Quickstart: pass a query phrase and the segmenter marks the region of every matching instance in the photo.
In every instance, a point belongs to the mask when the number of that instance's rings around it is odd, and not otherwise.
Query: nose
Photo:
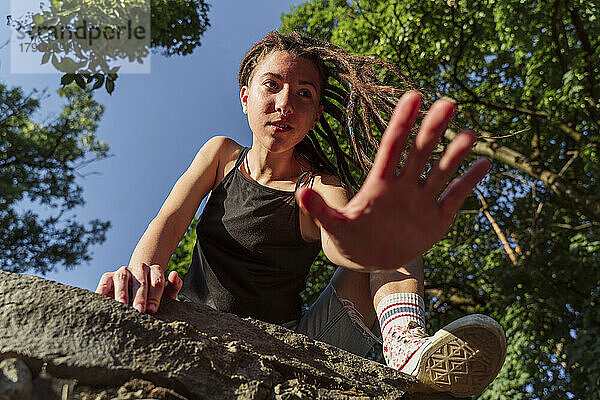
[[[283,116],[287,116],[293,113],[293,109],[292,98],[290,89],[290,85],[284,85],[282,89],[278,92],[276,96],[275,111],[280,113]]]

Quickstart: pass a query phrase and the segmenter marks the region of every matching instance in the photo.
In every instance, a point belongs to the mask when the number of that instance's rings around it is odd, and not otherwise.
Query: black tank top
[[[193,302],[205,304],[221,311],[234,313],[242,317],[250,316],[267,322],[280,323],[296,319],[301,316],[301,299],[299,294],[305,287],[305,281],[311,265],[321,249],[320,241],[307,243],[301,236],[298,205],[295,200],[294,192],[278,190],[264,186],[246,177],[239,169],[249,149],[244,147],[238,156],[235,166],[211,193],[196,228],[197,238],[190,267],[184,279],[182,294]],[[313,175],[305,172],[298,178],[295,189],[304,184],[312,185]]]

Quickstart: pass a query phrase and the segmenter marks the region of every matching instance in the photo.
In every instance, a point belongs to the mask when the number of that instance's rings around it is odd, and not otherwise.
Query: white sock
[[[383,298],[379,303],[376,310],[382,332],[383,346],[383,353],[388,365],[393,368],[401,369],[423,343],[425,335],[424,302],[422,297],[414,293],[394,293]]]

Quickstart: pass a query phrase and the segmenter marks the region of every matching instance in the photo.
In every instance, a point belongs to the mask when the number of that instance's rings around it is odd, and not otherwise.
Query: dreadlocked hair
[[[313,62],[319,73],[321,93],[320,102],[323,106],[323,113],[328,115],[339,124],[352,149],[351,155],[343,151],[333,130],[325,117],[321,117],[313,130],[309,131],[302,141],[296,145],[295,150],[309,161],[313,169],[326,173],[337,175],[351,192],[357,191],[359,187],[351,172],[353,167],[365,176],[373,165],[373,159],[379,146],[377,137],[382,135],[387,125],[387,121],[400,97],[406,91],[415,87],[409,79],[390,63],[366,57],[352,55],[332,44],[295,32],[284,35],[272,30],[264,39],[257,43],[247,52],[240,65],[239,74],[239,87],[249,86],[254,70],[267,55],[275,51],[285,51],[293,55],[305,58]],[[388,71],[399,81],[403,88],[384,84],[378,76],[376,66]],[[329,154],[333,153],[335,165],[329,158],[321,146],[319,139],[329,146]]]

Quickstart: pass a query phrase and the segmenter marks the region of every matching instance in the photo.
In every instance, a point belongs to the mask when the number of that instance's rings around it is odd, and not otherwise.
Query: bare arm
[[[213,187],[216,177],[220,154],[230,139],[222,136],[212,138],[199,150],[190,166],[175,184],[169,195],[156,216],[150,223],[134,250],[128,265],[133,266],[143,263],[150,265],[158,264],[164,270],[171,256],[191,222],[201,202]]]
[[[329,207],[339,209],[344,207],[348,202],[348,192],[343,186],[339,178],[329,175],[325,175],[316,180],[313,190],[319,194]],[[313,219],[314,223],[319,227],[323,252],[331,262],[337,265],[356,270],[365,270],[364,267],[354,263],[343,256],[333,244],[329,235],[326,230],[322,227],[317,220]]]
[[[212,138],[200,149],[189,167],[176,183],[156,216],[151,222],[136,246],[127,267],[122,267],[117,271],[104,274],[101,279],[96,292],[112,297],[126,304],[129,303],[128,292],[130,278],[133,284],[133,306],[140,311],[156,312],[165,287],[164,271],[171,256],[188,227],[201,202],[214,185],[220,160],[225,152],[231,149],[232,140],[222,136]],[[182,282],[177,275],[172,273],[169,277],[169,282],[175,287],[167,290],[169,296],[174,298],[181,287]]]

